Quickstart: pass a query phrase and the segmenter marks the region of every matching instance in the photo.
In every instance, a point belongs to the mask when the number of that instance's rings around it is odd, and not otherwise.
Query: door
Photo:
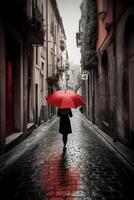
[[[13,133],[15,129],[14,112],[14,84],[13,71],[13,67],[12,62],[8,61],[6,65],[6,136],[8,136]]]

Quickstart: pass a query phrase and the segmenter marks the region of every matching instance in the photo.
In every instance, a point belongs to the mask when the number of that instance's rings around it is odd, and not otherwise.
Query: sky
[[[68,52],[69,56],[69,60],[71,63],[80,65],[81,54],[80,53],[80,47],[79,49],[76,45],[76,32],[80,31],[79,30],[79,20],[81,17],[80,5],[82,1],[83,0],[56,0],[59,10],[61,18],[62,18],[63,24],[65,31],[67,39],[66,42]]]

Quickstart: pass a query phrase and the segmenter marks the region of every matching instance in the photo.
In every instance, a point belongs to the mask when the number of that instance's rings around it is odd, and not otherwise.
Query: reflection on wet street
[[[72,200],[76,199],[72,196],[71,196],[74,192],[78,190],[80,186],[80,177],[79,170],[76,168],[71,168],[71,165],[69,168],[68,162],[68,158],[66,152],[64,152],[60,155],[53,155],[48,162],[46,167],[44,169],[44,176],[43,180],[44,180],[43,186],[45,191],[46,191],[46,196],[58,196],[63,197],[68,196],[68,199]]]
[[[42,137],[37,141],[36,145],[30,150],[18,161],[0,184],[2,200],[97,200],[95,199],[104,200],[132,200],[134,196],[133,190],[134,178],[129,173],[116,155],[93,130],[87,122],[83,120],[81,116],[77,110],[73,110],[73,118],[71,118],[72,132],[68,138],[67,149],[63,152],[62,134],[58,134],[59,118],[56,118],[51,124],[47,131],[44,130],[43,126],[36,129],[36,134],[43,133]]]

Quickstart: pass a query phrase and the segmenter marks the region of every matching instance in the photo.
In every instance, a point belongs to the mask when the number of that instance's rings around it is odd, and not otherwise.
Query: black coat
[[[59,128],[59,132],[62,134],[67,134],[72,133],[71,125],[69,117],[72,117],[73,116],[72,113],[71,109],[58,109],[58,111],[57,116],[60,117]]]

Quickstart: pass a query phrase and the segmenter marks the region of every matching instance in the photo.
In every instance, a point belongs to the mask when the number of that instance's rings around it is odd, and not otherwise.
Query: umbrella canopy
[[[49,105],[50,104],[56,106],[59,108],[76,108],[84,104],[85,104],[85,102],[84,98],[79,95],[76,93],[72,91],[64,91],[58,90],[60,91],[56,91],[52,94],[46,97],[46,99]]]

